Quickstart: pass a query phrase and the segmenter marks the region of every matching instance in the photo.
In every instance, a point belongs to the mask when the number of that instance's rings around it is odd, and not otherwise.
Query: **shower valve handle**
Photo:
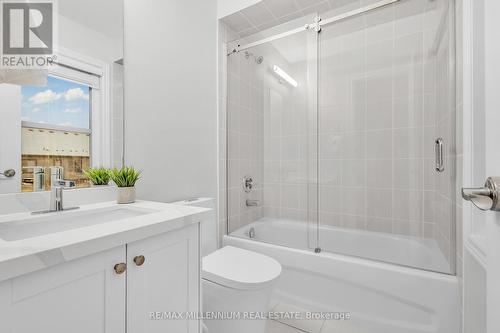
[[[246,193],[250,193],[254,188],[257,184],[251,176],[248,175],[243,178],[243,188]]]
[[[489,177],[486,182],[484,187],[480,188],[462,188],[462,196],[465,200],[470,201],[478,208],[481,210],[486,211],[492,210],[493,211],[500,211],[499,192],[498,184],[500,184],[500,177]]]

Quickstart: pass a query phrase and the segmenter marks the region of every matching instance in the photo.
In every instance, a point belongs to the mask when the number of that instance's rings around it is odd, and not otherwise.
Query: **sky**
[[[90,116],[89,87],[84,85],[79,84],[51,76],[49,76],[47,86],[43,87],[25,86],[22,87],[22,120],[25,121],[71,127],[90,129]]]

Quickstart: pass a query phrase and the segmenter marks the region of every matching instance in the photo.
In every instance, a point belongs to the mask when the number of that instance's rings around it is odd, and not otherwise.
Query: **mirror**
[[[91,186],[83,171],[92,167],[121,167],[123,158],[123,68],[123,0],[61,0],[44,2],[53,4],[49,9],[38,7],[28,7],[30,18],[43,17],[39,26],[30,30],[29,42],[17,41],[15,28],[9,31],[10,47],[23,48],[23,52],[17,50],[13,56],[3,48],[0,52],[4,66],[7,58],[17,61],[16,65],[0,67],[0,193],[48,191],[55,182],[66,187],[82,188]],[[32,54],[37,63],[32,67],[22,62],[22,68],[18,59],[27,59],[24,53]],[[16,27],[16,11],[10,11],[10,27]],[[15,174],[1,174],[10,169],[14,170]],[[49,22],[52,35],[46,33]],[[47,62],[40,65],[41,59]],[[16,32],[22,34],[23,28]],[[21,6],[17,11],[25,10]]]

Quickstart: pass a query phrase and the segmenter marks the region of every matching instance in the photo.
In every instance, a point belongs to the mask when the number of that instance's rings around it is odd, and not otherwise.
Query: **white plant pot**
[[[118,194],[117,203],[120,204],[127,204],[134,203],[136,199],[136,192],[135,187],[119,187],[118,190]]]

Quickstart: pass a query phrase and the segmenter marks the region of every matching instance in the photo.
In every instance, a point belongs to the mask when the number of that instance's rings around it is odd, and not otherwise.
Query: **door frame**
[[[482,186],[487,176],[498,176],[500,172],[500,154],[495,144],[500,140],[500,133],[495,127],[500,121],[498,90],[500,83],[500,70],[498,63],[500,48],[496,42],[500,24],[498,17],[500,10],[500,2],[492,0],[458,0],[462,2],[463,38],[463,137],[463,184],[467,187],[477,187]],[[500,303],[500,214],[496,212],[482,212],[468,203],[463,203],[464,275],[464,329],[468,329],[472,332],[498,332],[500,328],[500,320],[497,313]],[[468,271],[469,264],[474,268]]]
[[[475,79],[478,75],[483,75],[475,70],[473,61],[478,56],[474,51],[474,47],[478,45],[479,41],[474,36],[480,23],[475,15],[474,3],[478,4],[477,0],[457,0],[462,2],[462,50],[463,58],[462,71],[463,75],[462,84],[456,87],[462,90],[463,130],[463,159],[462,166],[463,170],[462,181],[465,186],[480,186],[483,184],[475,184],[475,179],[483,176],[485,181],[486,176],[482,170],[481,175],[474,177],[479,171],[474,166],[474,136],[480,130],[474,128],[480,124],[476,124],[473,112],[475,104],[475,93],[477,89],[474,85]],[[470,253],[482,266],[486,267],[486,247],[484,235],[484,225],[476,226],[474,221],[480,219],[475,208],[469,203],[462,202],[463,224],[463,234],[464,250],[467,249]],[[483,154],[483,152],[476,152],[476,154]],[[461,103],[457,103],[458,109]]]

